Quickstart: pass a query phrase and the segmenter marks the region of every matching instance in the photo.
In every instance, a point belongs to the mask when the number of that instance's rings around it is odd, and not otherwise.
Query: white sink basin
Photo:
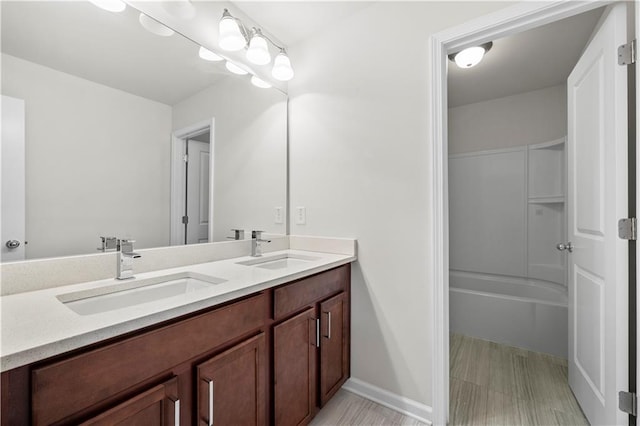
[[[313,261],[319,260],[321,258],[317,257],[285,253],[276,255],[264,256],[249,260],[236,263],[240,265],[251,266],[267,269],[280,269],[298,266],[303,266]]]
[[[58,300],[70,309],[81,315],[91,315],[160,300],[166,298],[190,293],[209,288],[213,285],[221,284],[227,281],[223,279],[190,272],[185,272],[141,280],[126,281],[120,284],[76,292],[57,295]]]

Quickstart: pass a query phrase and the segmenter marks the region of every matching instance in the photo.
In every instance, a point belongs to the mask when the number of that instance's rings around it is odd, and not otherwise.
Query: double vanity
[[[2,296],[2,425],[45,424],[186,424],[211,425],[245,424],[306,425],[349,377],[350,305],[350,263],[355,260],[355,252],[329,252],[285,249],[258,257],[245,256],[137,274],[134,279],[122,281],[107,279]]]

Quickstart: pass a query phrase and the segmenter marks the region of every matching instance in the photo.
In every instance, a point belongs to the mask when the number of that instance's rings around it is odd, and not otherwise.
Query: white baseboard
[[[396,411],[425,423],[431,426],[432,409],[431,407],[408,398],[396,394],[355,378],[351,378],[344,384],[343,389],[375,402]]]

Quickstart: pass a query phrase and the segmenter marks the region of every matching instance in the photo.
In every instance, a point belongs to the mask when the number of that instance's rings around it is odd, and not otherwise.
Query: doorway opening
[[[213,198],[212,194],[213,184],[214,119],[192,125],[176,132],[172,135],[171,220],[171,245],[181,245],[211,242],[213,233]]]
[[[576,131],[590,127],[576,124],[576,117],[585,118],[583,105],[596,105],[597,110],[604,100],[590,102],[575,98],[613,78],[589,67],[600,58],[587,60],[588,64],[568,84],[569,89],[546,87],[537,89],[544,92],[568,93],[564,116],[569,141],[561,134],[550,136],[546,128],[536,136],[545,134],[545,139],[529,140],[518,131],[517,119],[509,116],[520,103],[530,108],[543,93],[527,92],[474,101],[447,115],[447,54],[493,40],[493,48],[486,58],[495,53],[501,39],[579,14],[598,14],[594,7],[556,4],[548,9],[525,4],[432,37],[432,87],[434,95],[433,115],[435,209],[433,234],[436,241],[434,258],[434,424],[460,421],[453,412],[455,393],[460,392],[460,379],[466,377],[472,386],[474,381],[488,380],[492,361],[497,368],[509,363],[528,364],[525,349],[531,350],[532,364],[562,376],[562,363],[546,365],[538,362],[562,356],[563,345],[555,345],[535,334],[548,325],[552,342],[562,336],[556,332],[568,325],[561,326],[560,318],[568,324],[570,337],[564,347],[569,358],[568,376],[574,375],[573,389],[581,403],[589,401],[579,388],[581,385],[598,398],[602,408],[595,408],[589,403],[585,411],[590,422],[618,423],[626,417],[617,411],[617,390],[626,390],[629,366],[626,363],[626,307],[616,311],[617,303],[626,297],[626,242],[616,242],[610,219],[626,207],[626,190],[613,205],[607,204],[604,192],[613,191],[620,182],[610,177],[605,184],[605,166],[592,168],[603,191],[583,203],[595,186],[586,177],[584,165],[601,158],[589,158],[599,151],[601,139],[576,137]],[[576,260],[568,260],[567,252],[556,252],[556,245],[569,246],[566,235],[576,240],[586,234],[605,240],[618,257],[602,277]],[[517,405],[541,389],[542,372],[529,371],[530,383],[519,381],[519,390],[529,394],[518,400],[513,390],[489,388],[483,392],[505,397],[501,401],[494,399],[494,408]],[[463,355],[481,362],[484,356],[487,368],[475,369],[455,364],[460,360],[460,345],[470,343],[459,337],[453,337],[449,348],[449,331],[462,331],[462,335],[478,333],[480,349],[466,348]],[[503,309],[515,316],[502,320],[492,317],[498,310],[496,300],[485,301],[487,294],[499,289],[511,304]],[[580,409],[565,414],[557,404],[560,391],[547,388],[550,416],[581,414]],[[572,320],[589,318],[584,312],[575,314],[576,303],[587,302],[600,310],[594,324]],[[472,122],[484,113],[486,122],[490,103],[497,111],[502,103],[500,118],[510,117],[510,123]],[[467,151],[458,149],[465,144],[453,139],[466,133],[452,128],[457,123],[476,125],[468,133],[476,139],[467,145]],[[513,136],[502,147],[480,143],[483,138],[503,131]],[[468,406],[470,401],[481,401],[483,391],[471,386],[463,392]],[[593,115],[593,123],[608,129],[615,119]],[[606,15],[617,15],[618,22],[627,20],[619,5]],[[597,217],[608,224],[601,229],[591,221],[602,210],[607,217]],[[604,321],[603,311],[614,307],[613,322]],[[537,305],[513,306],[532,299],[542,303]],[[596,74],[597,85],[589,86],[583,83]],[[605,348],[605,340],[616,342],[612,352]],[[512,352],[499,350],[496,345],[507,343]],[[605,296],[604,287],[620,300],[615,301]],[[575,289],[562,299],[563,286]],[[575,317],[556,310],[564,305]],[[613,24],[599,23],[598,28],[617,27]],[[627,136],[613,134],[617,144]],[[604,361],[615,363],[615,368],[609,370]],[[504,342],[495,333],[502,327]],[[452,391],[451,411],[449,413],[449,389]],[[583,376],[584,384],[577,384],[576,377]],[[555,422],[538,416],[538,422]],[[563,176],[568,175],[568,193]],[[611,108],[618,110],[619,98]],[[582,244],[575,252],[586,251]],[[615,284],[612,290],[608,285],[610,279]],[[582,285],[576,293],[576,280]],[[568,388],[561,391],[573,396]],[[532,338],[532,343],[518,338]],[[481,424],[483,419],[470,419]],[[567,279],[565,264],[570,272]],[[455,102],[455,94],[448,95]],[[477,299],[463,299],[471,295]]]

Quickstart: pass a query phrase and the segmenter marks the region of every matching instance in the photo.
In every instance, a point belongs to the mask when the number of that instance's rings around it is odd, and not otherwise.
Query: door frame
[[[214,163],[215,141],[215,118],[202,121],[178,130],[171,134],[171,166],[170,209],[170,245],[184,245],[185,238],[184,227],[181,221],[184,211],[185,195],[185,179],[184,166],[185,142],[187,138],[201,134],[208,130],[210,133],[209,144],[210,142],[209,186],[210,190],[209,203],[209,223],[208,238],[209,242],[213,242],[214,228],[213,219],[214,199],[213,195],[214,189]]]
[[[446,424],[449,417],[449,249],[448,187],[447,82],[448,53],[518,33],[614,3],[614,1],[592,2],[570,2],[559,0],[546,2],[522,2],[432,35],[429,41],[430,72],[429,83],[431,98],[430,108],[431,186],[433,205],[433,213],[430,220],[432,244],[431,267],[431,290],[432,308],[431,312],[432,360],[432,424],[437,425]]]

